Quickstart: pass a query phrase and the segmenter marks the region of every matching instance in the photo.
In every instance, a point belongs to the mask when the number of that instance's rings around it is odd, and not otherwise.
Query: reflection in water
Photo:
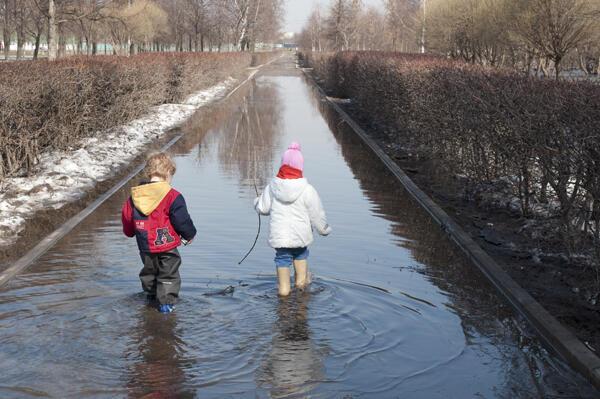
[[[165,315],[159,313],[152,307],[147,306],[140,308],[139,321],[131,335],[136,344],[138,351],[135,355],[135,362],[130,371],[128,386],[129,397],[134,398],[158,399],[177,398],[194,398],[194,391],[187,391],[183,388],[186,380],[182,355],[184,345],[180,337],[181,333],[177,326],[177,313]]]
[[[204,160],[210,157],[216,148],[219,165],[228,176],[237,178],[242,186],[264,186],[273,174],[272,165],[281,135],[284,102],[280,98],[280,90],[275,82],[263,82],[259,85],[255,80],[243,87],[233,96],[223,103],[202,109],[193,116],[184,126],[185,136],[175,147],[177,153],[185,155],[196,146],[199,160]]]
[[[307,312],[311,295],[308,290],[303,292],[296,290],[292,295],[286,298],[280,298],[277,305],[277,317],[274,324],[275,333],[273,337],[270,351],[263,363],[258,378],[259,385],[270,390],[271,397],[278,398],[303,395],[314,389],[322,378],[324,373],[320,354],[315,347],[312,341]]]
[[[239,177],[242,183],[255,183],[261,188],[272,175],[273,152],[277,145],[276,139],[280,138],[282,106],[283,102],[278,100],[279,92],[275,84],[261,84],[259,87],[254,80],[251,91],[242,100],[237,112],[222,128],[229,133],[219,135],[218,154],[220,163],[230,175]]]

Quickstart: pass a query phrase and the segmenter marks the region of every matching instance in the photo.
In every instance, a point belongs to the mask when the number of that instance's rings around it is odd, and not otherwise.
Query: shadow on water
[[[269,73],[246,86],[228,100],[199,111],[181,130],[186,134],[172,149],[179,169],[173,184],[184,194],[199,231],[198,240],[182,250],[182,293],[174,314],[163,316],[145,303],[137,276],[141,267],[134,243],[122,238],[119,214],[128,189],[119,192],[32,267],[0,292],[0,397],[4,397],[281,398],[285,397],[364,398],[593,398],[598,393],[544,349],[527,329],[417,205],[409,198],[393,177],[353,133],[349,131],[288,64],[282,77],[274,64]],[[240,266],[236,265],[256,233],[256,217],[252,209],[255,180],[260,189],[277,169],[280,154],[292,139],[302,140],[307,177],[320,192],[335,232],[325,241],[317,240],[311,248],[310,267],[316,277],[309,291],[281,300],[277,295],[272,249],[267,247],[265,231],[252,255]]]

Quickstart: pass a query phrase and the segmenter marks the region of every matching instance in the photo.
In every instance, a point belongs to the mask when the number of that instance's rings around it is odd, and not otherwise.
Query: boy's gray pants
[[[177,248],[171,251],[160,253],[140,253],[144,266],[139,275],[142,285],[143,290],[151,295],[155,295],[160,304],[174,304],[179,294],[181,283],[179,268],[181,264],[181,258]]]

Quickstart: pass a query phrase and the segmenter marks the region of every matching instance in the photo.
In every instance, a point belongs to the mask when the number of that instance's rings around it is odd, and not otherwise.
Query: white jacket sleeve
[[[326,236],[330,234],[332,230],[327,221],[326,215],[321,201],[319,196],[316,190],[311,186],[309,186],[306,191],[305,203],[309,214],[312,226],[316,228],[317,232],[321,235]]]
[[[270,187],[271,186],[267,185],[262,193],[262,195],[255,199],[254,204],[255,210],[260,214],[265,216],[269,215],[271,210],[272,200]]]

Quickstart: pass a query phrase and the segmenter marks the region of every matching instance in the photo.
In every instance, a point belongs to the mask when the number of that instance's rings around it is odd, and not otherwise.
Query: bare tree
[[[529,0],[518,21],[518,30],[524,40],[554,63],[556,80],[558,79],[561,69],[561,63],[569,51],[576,48],[590,32],[592,21],[587,15],[590,11],[588,0]]]
[[[334,0],[331,6],[328,17],[326,20],[326,26],[327,36],[332,43],[334,50],[347,50],[353,48],[355,44],[356,35],[359,27],[358,23],[360,14],[362,10],[362,0]]]
[[[13,17],[15,0],[0,0],[0,16],[2,16],[3,27],[2,31],[4,56],[6,60],[8,60],[14,24]]]
[[[387,27],[391,36],[391,48],[396,51],[403,51],[405,52],[416,51],[417,34],[420,21],[419,10],[421,9],[419,0],[385,0]]]

